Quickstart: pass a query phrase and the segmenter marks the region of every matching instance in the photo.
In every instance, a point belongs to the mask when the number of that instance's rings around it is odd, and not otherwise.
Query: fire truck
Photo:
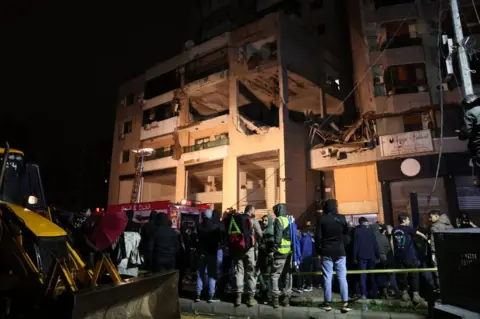
[[[189,201],[184,200],[180,203],[173,203],[169,201],[156,201],[152,202],[130,203],[108,206],[106,214],[113,212],[123,211],[125,212],[130,210],[134,211],[134,221],[141,223],[144,223],[149,221],[151,211],[155,211],[159,213],[164,213],[168,215],[169,219],[172,223],[172,228],[180,229],[182,224],[186,223],[190,226],[198,225],[201,221],[202,214],[206,209],[210,209],[210,205],[207,204],[203,205],[194,205]]]

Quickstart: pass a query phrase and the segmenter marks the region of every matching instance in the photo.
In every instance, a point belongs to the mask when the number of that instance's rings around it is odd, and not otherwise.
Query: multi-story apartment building
[[[304,124],[305,110],[321,116],[334,113],[342,117],[350,104],[339,106],[348,93],[350,81],[341,71],[347,68],[351,61],[343,61],[325,47],[307,24],[282,12],[273,12],[257,20],[188,49],[184,52],[147,70],[144,74],[122,85],[119,91],[109,193],[109,204],[129,202],[132,189],[135,160],[132,150],[152,147],[156,152],[145,160],[142,193],[142,201],[168,200],[178,202],[185,199],[212,204],[222,211],[229,207],[241,209],[248,204],[254,204],[261,214],[280,202],[287,202],[291,214],[301,214],[317,197],[316,191],[321,181],[319,172],[309,170],[308,129]]]
[[[409,193],[417,193],[422,222],[426,220],[426,209],[437,209],[454,217],[461,211],[472,211],[480,209],[479,192],[473,185],[472,171],[466,151],[466,144],[458,140],[454,131],[462,126],[462,108],[457,105],[461,99],[461,91],[458,87],[459,74],[442,84],[444,112],[443,139],[440,139],[440,86],[438,62],[438,26],[440,22],[444,32],[453,38],[448,1],[444,1],[443,9],[439,15],[438,1],[416,0],[351,0],[349,4],[350,33],[354,68],[355,96],[357,106],[361,114],[369,114],[369,120],[364,123],[373,134],[364,140],[376,141],[376,147],[349,144],[332,147],[320,147],[311,151],[311,168],[324,172],[326,196],[335,196],[339,202],[340,210],[346,214],[372,214],[372,217],[394,224],[398,213],[409,210]],[[465,34],[475,38],[480,34],[480,22],[475,16],[471,1],[460,1]],[[472,54],[471,69],[479,70],[478,59]],[[441,146],[442,150],[438,179],[435,180]],[[480,77],[473,73],[474,85],[480,84]],[[340,157],[330,156],[337,153],[345,154]]]

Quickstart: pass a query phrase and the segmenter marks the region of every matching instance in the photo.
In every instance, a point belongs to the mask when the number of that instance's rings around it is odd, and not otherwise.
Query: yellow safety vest
[[[282,232],[282,237],[280,247],[278,250],[278,253],[285,255],[285,254],[289,254],[291,251],[291,244],[290,237],[287,238],[289,239],[285,239],[284,233],[286,229],[289,225],[289,221],[287,217],[281,216],[276,218],[280,219],[279,220],[281,224],[283,229]]]

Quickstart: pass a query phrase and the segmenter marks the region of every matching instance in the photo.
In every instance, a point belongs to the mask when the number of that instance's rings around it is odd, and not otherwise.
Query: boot
[[[402,292],[401,299],[401,300],[407,302],[411,301],[410,297],[407,290],[405,290]]]
[[[418,292],[413,292],[413,302],[417,304],[425,303],[425,300],[420,296]]]
[[[272,300],[272,307],[276,309],[277,308],[279,308],[279,298],[278,296],[274,296]]]
[[[247,304],[248,307],[252,307],[256,305],[257,305],[257,301],[256,301],[254,293],[250,293],[252,294],[249,294]]]
[[[287,296],[284,296],[283,303],[284,307],[288,307],[290,306],[289,299],[291,299]]]
[[[237,307],[241,305],[242,301],[242,293],[237,293],[236,295],[235,304],[234,302],[235,307]]]

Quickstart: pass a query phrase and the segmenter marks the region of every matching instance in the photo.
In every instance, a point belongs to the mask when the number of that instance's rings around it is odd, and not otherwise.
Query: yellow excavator
[[[100,251],[94,251],[97,261],[93,269],[89,269],[69,241],[65,230],[53,222],[45,198],[38,165],[25,163],[23,152],[9,148],[8,142],[4,148],[0,148],[1,169],[0,174],[0,318],[28,318],[46,316],[50,318],[74,319],[119,318],[180,318],[177,284],[178,274],[174,272],[122,280],[108,255]],[[99,284],[100,279],[107,273],[111,283]]]

